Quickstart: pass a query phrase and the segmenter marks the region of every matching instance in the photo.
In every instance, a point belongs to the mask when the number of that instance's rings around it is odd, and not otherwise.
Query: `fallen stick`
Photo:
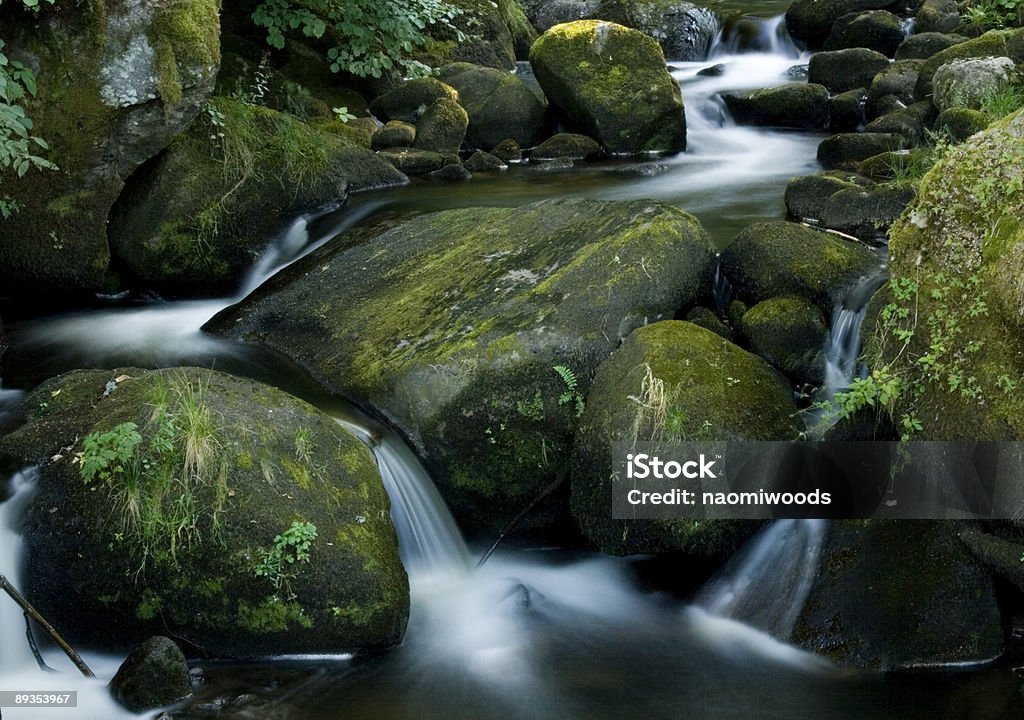
[[[558,473],[554,481],[545,488],[518,514],[507,524],[503,527],[498,536],[486,552],[477,563],[477,568],[481,567],[495,551],[506,535],[514,529],[532,509],[551,493],[559,487],[564,480],[567,473],[563,471]]]
[[[41,627],[42,627],[53,640],[63,651],[84,676],[92,678],[96,676],[74,649],[67,643],[53,627],[18,591],[7,579],[4,575],[0,572],[0,588],[8,594],[22,609],[28,615]]]

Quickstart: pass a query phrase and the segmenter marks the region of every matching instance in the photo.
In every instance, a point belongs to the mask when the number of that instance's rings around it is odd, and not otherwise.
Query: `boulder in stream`
[[[883,10],[871,10],[842,16],[835,21],[823,48],[828,51],[852,48],[866,48],[880,53],[888,57],[893,57],[905,37],[900,18],[893,13]]]
[[[25,596],[74,644],[118,650],[157,633],[170,633],[213,656],[248,656],[290,653],[334,653],[399,643],[410,611],[408,581],[398,555],[397,538],[388,513],[390,505],[372,454],[360,441],[314,407],[269,386],[198,368],[156,370],[78,370],[46,381],[27,398],[28,423],[0,441],[0,451],[25,463],[42,463],[37,491],[25,524]]]
[[[536,77],[548,98],[570,127],[594,138],[612,154],[676,153],[686,149],[686,129],[682,95],[678,84],[667,70],[663,53],[655,41],[642,33],[614,23],[588,20],[558,25],[547,31],[531,49],[530,58]]]
[[[746,91],[729,91],[721,93],[721,97],[736,123],[740,125],[753,125],[805,129],[824,129],[828,124],[829,91],[823,86],[811,83],[790,83],[777,87]]]
[[[915,97],[919,100],[930,99],[933,91],[933,77],[938,69],[951,61],[970,58],[994,58],[1007,57],[1017,64],[1024,62],[1024,27],[1005,30],[992,30],[980,36],[949,47],[929,57],[921,67],[915,90]]]
[[[153,636],[134,649],[120,666],[109,685],[110,694],[123,707],[135,713],[140,713],[184,701],[192,695],[192,689],[188,665],[185,656],[174,641],[164,636]]]
[[[790,377],[798,384],[821,385],[824,379],[825,361],[823,350],[828,329],[821,309],[804,298],[781,296],[763,301],[753,306],[744,314],[741,328],[753,351]]]
[[[818,53],[812,56],[808,64],[808,81],[825,86],[831,94],[870,86],[874,76],[889,66],[890,62],[886,56],[876,51],[862,48],[847,49]]]
[[[786,25],[791,36],[806,43],[813,48],[820,47],[832,30],[834,23],[844,16],[861,11],[886,8],[895,4],[895,0],[793,0],[785,14]]]
[[[496,532],[565,471],[572,433],[584,408],[585,393],[600,362],[635,328],[666,317],[710,294],[715,252],[697,220],[677,208],[651,201],[616,202],[558,198],[517,208],[468,208],[419,216],[381,232],[368,222],[275,277],[240,304],[213,318],[207,329],[284,352],[330,388],[387,417],[419,451],[462,528],[472,534]],[[531,522],[547,525],[553,517],[550,510],[532,513]]]

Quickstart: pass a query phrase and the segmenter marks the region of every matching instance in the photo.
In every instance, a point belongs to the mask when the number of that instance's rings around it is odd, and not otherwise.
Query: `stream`
[[[640,559],[619,559],[554,549],[500,550],[479,570],[472,567],[484,548],[467,548],[451,516],[414,454],[397,436],[323,390],[289,363],[251,347],[205,335],[199,329],[213,314],[242,298],[283,267],[355,225],[384,213],[418,213],[465,206],[514,206],[559,195],[619,199],[653,198],[677,205],[696,215],[720,248],[754,220],[784,217],[783,189],[791,178],[819,170],[814,153],[822,134],[736,127],[713,96],[721,90],[779,85],[806,57],[777,33],[778,19],[763,22],[766,51],[742,53],[721,37],[705,62],[670,64],[686,100],[688,151],[673,158],[584,164],[564,173],[541,172],[526,165],[442,190],[421,180],[402,188],[355,196],[340,210],[298,218],[271,245],[233,298],[167,302],[144,297],[101,301],[94,308],[58,314],[5,312],[11,343],[0,391],[0,426],[16,418],[23,391],[53,374],[83,367],[202,365],[268,382],[312,402],[369,443],[381,468],[412,589],[412,614],[403,646],[377,655],[269,658],[264,663],[207,663],[196,703],[221,710],[221,717],[302,720],[366,719],[665,718],[993,718],[1023,706],[1014,676],[1001,668],[891,675],[852,673],[774,639],[787,636],[809,589],[827,526],[823,521],[783,521],[770,526],[703,588],[692,605],[669,593],[644,589]],[[24,619],[5,597],[0,597],[0,680],[3,688],[79,690],[79,709],[3,709],[3,718],[135,718],[114,705],[104,688],[120,659],[84,653],[101,680],[82,680],[59,652],[44,648],[44,658],[59,674],[40,672],[24,640]],[[0,521],[0,572],[17,581],[20,517],[32,493],[33,471],[25,469],[0,488]],[[863,304],[871,292],[862,293],[835,311],[829,386],[837,390],[853,376]],[[718,63],[725,67],[720,76],[700,76],[697,71]],[[245,704],[224,706],[223,699],[245,695]],[[198,710],[182,717],[209,717]]]

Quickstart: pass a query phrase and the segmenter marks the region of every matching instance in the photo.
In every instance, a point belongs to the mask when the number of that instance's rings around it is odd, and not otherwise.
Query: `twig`
[[[477,568],[481,567],[495,551],[506,535],[514,529],[530,511],[546,497],[561,485],[567,473],[561,470],[557,475],[553,482],[543,490],[519,513],[508,523],[503,527],[496,539],[477,563]]]
[[[26,615],[31,617],[39,626],[43,628],[52,639],[66,654],[84,676],[89,677],[95,677],[95,675],[74,649],[67,643],[53,627],[17,590],[1,572],[0,575],[0,588],[4,591],[22,608]]]
[[[26,637],[30,648],[41,670],[48,672],[55,672],[55,670],[47,665],[41,655],[32,632],[31,621],[29,614],[25,611],[24,615],[26,627]]]

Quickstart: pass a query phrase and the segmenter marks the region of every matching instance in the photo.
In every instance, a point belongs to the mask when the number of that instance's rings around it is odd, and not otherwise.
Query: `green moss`
[[[253,455],[247,450],[246,450],[239,453],[236,457],[236,465],[240,471],[250,471],[253,467]]]
[[[172,45],[177,62],[195,64],[205,66],[217,66],[220,61],[220,38],[219,3],[207,2],[196,2],[192,0],[179,0],[161,9],[156,15],[152,24],[151,36],[165,40]]]
[[[284,602],[277,598],[270,597],[265,599],[257,605],[253,605],[245,601],[239,603],[237,611],[237,624],[239,628],[247,632],[259,634],[284,632],[295,626],[306,629],[312,629],[314,625],[312,619],[306,615],[301,605],[295,602]]]
[[[177,107],[182,99],[182,88],[174,52],[169,42],[162,40],[156,44],[154,65],[156,70],[157,82],[159,93],[166,110],[170,111]]]

